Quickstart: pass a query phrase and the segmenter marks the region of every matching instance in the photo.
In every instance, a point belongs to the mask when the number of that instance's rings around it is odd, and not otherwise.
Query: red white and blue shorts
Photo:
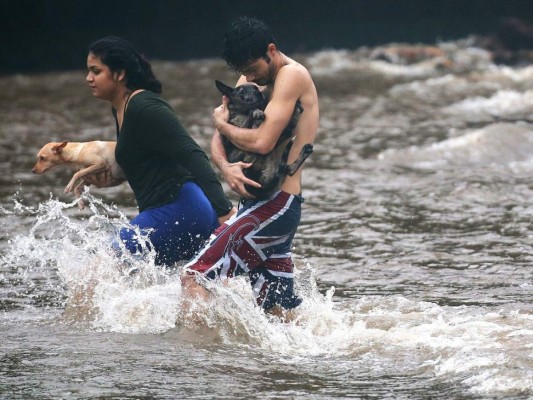
[[[300,221],[303,198],[280,191],[269,200],[257,201],[246,201],[235,217],[219,227],[212,235],[209,242],[184,268],[191,274],[199,274],[210,280],[232,278],[247,273],[258,305],[267,310],[276,305],[280,305],[283,309],[293,309],[301,303],[301,299],[294,294],[294,267],[291,256],[292,241]]]

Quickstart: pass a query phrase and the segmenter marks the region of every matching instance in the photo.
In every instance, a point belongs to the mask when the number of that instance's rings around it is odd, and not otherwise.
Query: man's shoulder
[[[305,75],[310,75],[310,74],[307,68],[302,64],[296,61],[291,59],[291,61],[280,69],[280,73],[282,71],[286,74]]]
[[[275,81],[274,87],[284,88],[281,92],[299,93],[303,94],[313,86],[312,78],[308,70],[302,64],[295,62],[291,62],[280,69]]]
[[[308,69],[303,65],[295,61],[293,61],[281,68],[276,79],[278,82],[279,78],[288,79],[292,81],[298,81],[299,84],[303,84],[312,82],[312,78],[310,73]]]

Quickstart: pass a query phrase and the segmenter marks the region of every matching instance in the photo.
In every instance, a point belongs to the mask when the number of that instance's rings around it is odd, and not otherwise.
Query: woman
[[[163,87],[155,76],[148,61],[126,40],[116,37],[106,37],[90,44],[87,60],[88,73],[86,80],[95,98],[110,102],[116,122],[117,132],[116,160],[122,168],[135,196],[140,213],[130,223],[146,232],[155,251],[157,264],[171,265],[177,261],[191,258],[217,226],[236,211],[226,197],[205,153],[188,134],[168,104],[158,96]],[[123,228],[120,232],[120,239],[132,254],[142,254],[143,245],[134,229]]]

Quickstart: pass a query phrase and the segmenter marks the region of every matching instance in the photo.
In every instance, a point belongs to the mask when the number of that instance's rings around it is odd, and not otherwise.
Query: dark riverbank
[[[102,36],[112,34],[123,36],[132,41],[152,59],[170,59],[175,60],[218,56],[224,31],[232,20],[239,15],[259,16],[272,26],[280,41],[281,47],[288,52],[306,52],[325,48],[348,49],[394,42],[419,43],[434,43],[439,40],[453,40],[473,34],[484,35],[497,35],[504,17],[518,17],[528,23],[533,22],[533,9],[529,0],[434,0],[357,0],[325,2],[321,0],[289,0],[285,1],[225,0],[216,1],[194,0],[168,1],[156,0],[117,1],[3,0],[0,4],[0,35],[3,39],[0,48],[0,73],[73,69],[83,66],[86,48],[89,42]]]

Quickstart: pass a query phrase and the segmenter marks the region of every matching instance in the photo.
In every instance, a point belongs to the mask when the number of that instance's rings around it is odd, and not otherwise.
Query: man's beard
[[[269,62],[269,66],[267,76],[264,78],[258,79],[253,82],[257,84],[257,85],[261,86],[265,86],[270,85],[274,83],[274,67],[273,63],[270,63],[270,59],[267,61]]]

